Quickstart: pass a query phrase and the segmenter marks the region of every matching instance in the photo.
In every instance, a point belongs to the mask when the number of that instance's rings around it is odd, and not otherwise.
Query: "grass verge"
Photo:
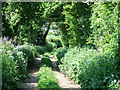
[[[45,65],[40,67],[38,79],[39,79],[38,83],[38,87],[39,89],[42,88],[59,88],[59,85],[56,78],[55,77],[54,73],[52,71],[51,67],[48,67]]]

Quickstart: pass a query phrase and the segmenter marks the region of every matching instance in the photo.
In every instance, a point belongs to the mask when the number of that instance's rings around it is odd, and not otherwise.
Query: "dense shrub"
[[[29,67],[32,66],[35,61],[35,50],[34,52],[35,48],[33,46],[27,45],[20,45],[22,46],[17,46],[17,48],[15,48],[19,51],[22,51],[25,59],[27,63],[28,68]]]
[[[8,89],[14,89],[18,87],[19,87],[19,83],[21,80],[26,78],[27,77],[26,64],[26,63],[23,57],[23,53],[18,51],[15,49],[14,48],[14,47],[9,40],[8,42],[7,39],[3,39],[3,42],[1,46],[0,47],[0,52],[1,50],[0,55],[0,59],[2,62],[2,88],[5,89],[5,88]]]
[[[118,12],[119,14],[118,9],[119,5],[117,3],[109,2],[108,3],[102,2],[98,2],[92,6],[92,15],[90,19],[91,23],[91,29],[92,33],[88,39],[89,42],[87,42],[95,45],[96,45],[97,49],[102,50],[100,49],[104,49],[104,51],[108,51],[108,50],[112,49],[116,50],[114,49],[118,48],[118,40],[119,42],[118,35],[118,29],[119,31],[118,27],[119,23],[118,22]]]
[[[49,56],[53,53],[49,52],[44,53],[44,56],[42,57],[51,57]]]
[[[39,54],[44,54],[46,52],[46,48],[43,46],[34,46],[34,47],[36,50],[36,56],[41,55]]]
[[[15,50],[12,55],[14,58],[13,59],[16,63],[17,65],[17,69],[19,73],[19,76],[17,76],[23,80],[27,77],[27,63],[24,58],[23,53],[24,52],[17,51]]]
[[[79,2],[75,3],[77,2],[70,2],[63,6],[64,10],[63,11],[63,15],[65,15],[65,18],[64,25],[60,26],[64,29],[65,28],[64,32],[62,29],[62,34],[66,36],[63,36],[66,38],[64,39],[63,37],[63,42],[64,40],[68,42],[69,44],[69,47],[73,47],[79,45],[83,46],[85,44],[86,40],[88,37],[90,33],[90,21],[89,19],[91,15],[91,10],[88,4],[87,3]],[[68,44],[65,42],[67,45],[68,47]]]
[[[55,44],[51,42],[47,42],[47,44],[45,46],[48,52],[51,52],[53,49],[55,45]]]
[[[85,48],[81,48],[81,49],[75,47],[75,48],[68,50],[69,51],[65,54],[65,58],[64,56],[61,61],[62,63],[59,67],[62,72],[66,74],[72,79],[79,83],[84,88],[99,88],[110,87],[115,87],[110,85],[114,85],[115,84],[111,84],[115,79],[117,82],[118,78],[118,71],[116,71],[116,64],[117,58],[116,60],[115,56],[113,52],[98,52],[92,49]],[[117,85],[116,87],[118,87]]]
[[[38,84],[38,88],[59,88],[59,85],[56,78],[55,77],[54,73],[53,73],[51,68],[46,66],[42,66],[41,68],[40,66],[39,74],[38,78],[39,78]]]
[[[47,37],[47,41],[52,42],[54,42],[57,46],[57,48],[62,47],[62,45],[61,40],[59,36],[52,35],[48,35]]]
[[[67,53],[67,49],[65,48],[58,48],[54,54],[55,58],[56,60],[57,58],[58,64],[61,64],[61,61],[60,61],[63,56],[64,58],[65,53]]]
[[[2,88],[5,89],[5,88],[8,89],[13,89],[18,87],[19,78],[18,77],[19,74],[16,68],[16,62],[14,62],[13,58],[10,57],[7,53],[3,52],[4,53],[0,53],[2,61]]]
[[[54,42],[49,42],[49,44],[51,44],[53,48],[51,49],[57,48],[57,44]]]
[[[44,65],[51,67],[52,67],[52,63],[50,59],[48,58],[50,57],[44,56],[41,60],[41,66]]]

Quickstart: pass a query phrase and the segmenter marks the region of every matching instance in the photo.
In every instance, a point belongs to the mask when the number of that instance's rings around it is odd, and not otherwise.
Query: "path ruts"
[[[56,63],[58,62],[53,59],[53,55],[51,55],[50,58],[52,62],[53,69],[53,73],[54,73],[57,80],[59,84],[60,88],[80,88],[80,85],[75,84],[75,82],[71,80],[69,80],[69,78],[65,76],[65,75],[60,72],[57,66],[58,63]]]
[[[42,56],[40,54],[40,56],[36,58],[36,62],[34,63],[33,67],[29,68],[28,71],[29,79],[28,77],[22,85],[21,85],[20,89],[27,89],[28,90],[28,89],[32,90],[29,88],[31,88],[37,89],[38,81],[38,74],[40,66],[40,62],[42,61],[40,61]]]
[[[23,89],[26,90],[30,90],[28,89],[33,90],[39,90],[37,89],[38,81],[38,74],[40,66],[40,64],[41,60],[40,62],[42,55],[40,55],[40,56],[36,58],[36,61],[33,67],[31,67],[28,71],[29,79],[28,77],[25,81],[21,86],[20,89],[23,90]],[[51,55],[50,58],[52,62],[53,73],[54,73],[57,80],[59,84],[60,88],[80,88],[80,86],[76,84],[71,80],[70,81],[68,77],[67,77],[59,71],[57,64],[57,60],[56,62],[53,58],[55,56]]]

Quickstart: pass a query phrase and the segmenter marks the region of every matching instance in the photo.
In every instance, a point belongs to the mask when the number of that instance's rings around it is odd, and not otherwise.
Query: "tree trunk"
[[[45,43],[46,39],[46,38],[50,28],[51,23],[49,22],[47,30],[44,35],[43,39],[43,43],[45,46],[46,42]]]

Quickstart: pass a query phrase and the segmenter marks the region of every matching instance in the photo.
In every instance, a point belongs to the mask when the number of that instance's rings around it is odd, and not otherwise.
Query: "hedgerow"
[[[58,61],[58,64],[62,63],[61,62],[61,58],[64,57],[65,53],[67,53],[67,49],[65,48],[61,48],[63,47],[56,49],[55,53],[54,54],[55,59]]]
[[[59,85],[56,78],[55,77],[54,73],[52,71],[52,62],[49,58],[48,56],[44,55],[43,54],[41,61],[41,63],[39,71],[38,80],[39,78],[38,84],[38,88],[59,88]]]
[[[18,46],[15,48],[19,51],[22,51],[23,53],[23,55],[27,63],[28,68],[29,67],[32,66],[35,61],[35,56],[34,47],[33,47],[29,45],[20,45],[22,46]]]
[[[76,81],[78,83],[84,88],[101,88],[116,87],[116,88],[120,87],[115,84],[110,84],[115,80],[117,81],[119,79],[118,75],[119,75],[118,71],[116,69],[117,59],[114,54],[115,53],[109,52],[98,52],[95,50],[87,48],[79,48],[75,47],[75,48],[70,49],[61,60],[62,64],[59,65],[60,71],[68,76],[72,79]],[[113,85],[115,86],[112,86]]]
[[[59,85],[56,78],[55,77],[54,73],[53,73],[51,68],[46,66],[42,66],[41,68],[40,66],[39,73],[39,77],[38,75],[39,80],[38,82],[38,86],[39,90],[41,88],[59,88]]]
[[[61,40],[59,36],[52,35],[48,35],[46,39],[48,40],[46,41],[53,42],[56,44],[56,48],[62,47],[62,45]]]
[[[9,41],[6,41],[8,40],[4,38],[3,41],[2,45],[0,47],[0,52],[1,50],[0,54],[0,58],[2,62],[2,89],[14,89],[18,87],[19,87],[19,85],[20,81],[26,78],[27,76],[27,66],[25,61],[23,57],[23,53],[18,51],[15,49],[13,44]]]
[[[52,67],[52,61],[48,58],[50,57],[43,57],[41,60],[41,66],[44,65],[49,66],[47,67]]]
[[[119,23],[118,22],[118,13],[119,15],[118,7],[119,7],[118,3],[112,2],[104,3],[106,2],[102,2],[98,3],[98,2],[92,6],[92,15],[90,19],[91,23],[89,24],[91,24],[91,28],[92,34],[90,34],[90,37],[88,39],[88,43],[94,44],[96,48],[100,51],[108,51],[112,49],[113,49],[113,51],[117,49],[118,47],[118,41],[119,43],[118,34],[118,29],[119,31],[118,27]]]
[[[36,50],[36,56],[41,55],[39,54],[44,54],[46,52],[46,48],[43,46],[34,46],[34,47]]]
[[[15,89],[19,87],[21,82],[26,78],[28,77],[27,72],[27,67],[29,67],[33,65],[35,61],[35,53],[38,53],[35,48],[34,46],[28,45],[23,45],[15,47],[14,46],[11,41],[8,41],[7,38],[3,38],[3,41],[0,47],[0,60],[2,63],[2,89]]]

